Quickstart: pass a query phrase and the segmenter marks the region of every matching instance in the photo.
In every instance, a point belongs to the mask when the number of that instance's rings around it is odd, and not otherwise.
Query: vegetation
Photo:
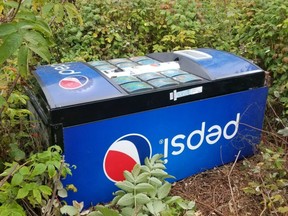
[[[54,0],[42,1],[38,0],[16,1],[0,1],[0,169],[1,176],[0,187],[0,215],[21,215],[30,214],[57,215],[60,211],[60,203],[54,202],[57,192],[59,196],[65,196],[65,191],[59,182],[60,176],[70,173],[69,167],[62,161],[60,148],[55,146],[48,148],[39,143],[38,134],[33,131],[34,122],[29,121],[30,112],[27,108],[28,99],[23,89],[32,74],[28,73],[38,64],[81,60],[86,61],[140,55],[152,52],[168,51],[198,47],[209,47],[228,51],[250,59],[270,73],[270,95],[269,95],[266,127],[270,134],[269,141],[275,144],[259,149],[263,157],[255,167],[247,161],[246,165],[250,172],[255,174],[257,178],[249,183],[243,190],[249,194],[262,198],[263,214],[288,214],[288,199],[287,195],[288,179],[287,173],[288,99],[288,2],[281,0],[268,1],[258,0],[233,0],[229,1],[205,0],[180,0],[176,1],[160,0],[124,0],[82,1]],[[118,210],[124,215],[125,210],[157,215],[164,206],[171,212],[184,212],[183,209],[194,210],[194,205],[179,198],[169,197],[168,193],[171,185],[165,182],[163,176],[156,180],[159,184],[157,188],[146,178],[139,182],[135,182],[139,176],[145,176],[145,167],[136,167],[130,174],[125,172],[126,182],[117,184],[122,191],[117,192],[114,202],[119,206],[111,214],[108,206],[98,206],[98,212],[90,212],[91,215],[119,214]],[[81,203],[74,202],[74,207],[68,206],[62,207],[62,211],[78,209],[74,215],[81,215]],[[137,194],[126,187],[132,184],[136,188],[145,185],[145,190]],[[130,202],[121,202],[128,197],[139,200],[140,207]],[[154,158],[155,166],[162,166],[160,160]],[[166,193],[160,194],[164,187]]]

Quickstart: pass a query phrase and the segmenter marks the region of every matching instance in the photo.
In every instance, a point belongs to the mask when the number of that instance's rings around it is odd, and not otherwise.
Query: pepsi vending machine
[[[167,172],[178,180],[220,165],[234,161],[236,156],[240,152],[240,158],[252,155],[255,151],[255,147],[260,141],[261,132],[268,88],[264,86],[265,74],[263,70],[249,61],[233,54],[212,49],[196,49],[162,53],[154,53],[142,56],[84,63],[80,62],[64,63],[38,67],[34,72],[35,80],[31,86],[30,94],[31,98],[31,108],[38,120],[51,144],[57,144],[63,147],[66,162],[78,168],[65,180],[65,184],[74,184],[79,191],[69,193],[67,201],[84,201],[86,206],[100,202],[109,202],[113,197],[113,192],[117,190],[115,182],[124,180],[123,171],[132,169],[136,163],[143,164],[144,159],[158,153],[163,154]]]

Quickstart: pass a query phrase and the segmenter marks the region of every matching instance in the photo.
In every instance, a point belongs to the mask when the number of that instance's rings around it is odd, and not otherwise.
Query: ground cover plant
[[[60,191],[59,195],[65,196],[65,190],[52,180],[68,167],[60,167],[62,159],[58,147],[48,149],[39,139],[39,135],[34,130],[34,123],[30,119],[31,114],[27,107],[28,97],[25,93],[24,88],[34,67],[39,64],[82,60],[83,61],[141,55],[151,52],[160,52],[199,47],[210,47],[235,53],[253,61],[269,73],[267,82],[270,86],[265,126],[259,152],[255,157],[185,179],[172,187],[172,194],[178,195],[185,199],[196,201],[196,207],[205,215],[284,215],[288,213],[287,189],[288,185],[287,145],[288,127],[288,14],[288,2],[279,0],[270,1],[256,0],[233,0],[229,1],[187,0],[168,1],[140,0],[66,1],[48,0],[50,1],[31,0],[27,1],[0,1],[0,171],[1,175],[0,186],[0,214],[13,215],[12,209],[19,215],[52,214],[57,215],[60,211],[60,203],[48,204],[53,196],[54,189]],[[102,214],[91,211],[87,212],[81,210],[81,203],[75,203],[74,207],[65,207],[78,211],[73,215]],[[105,207],[98,207],[102,213],[109,210]],[[49,154],[55,155],[48,160],[44,158]]]

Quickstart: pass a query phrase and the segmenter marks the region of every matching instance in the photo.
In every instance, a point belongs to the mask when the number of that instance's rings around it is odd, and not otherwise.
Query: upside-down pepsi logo
[[[125,179],[123,174],[124,170],[131,171],[136,164],[143,164],[146,157],[151,157],[152,152],[150,143],[148,139],[142,135],[138,134],[128,134],[123,136],[115,141],[108,149],[104,158],[103,165],[104,173],[106,174],[107,178],[114,182],[121,181]]]
[[[59,86],[64,89],[71,90],[79,89],[80,88],[84,86],[88,83],[89,79],[85,76],[81,75],[72,75],[74,76],[70,76],[66,77],[59,81]]]

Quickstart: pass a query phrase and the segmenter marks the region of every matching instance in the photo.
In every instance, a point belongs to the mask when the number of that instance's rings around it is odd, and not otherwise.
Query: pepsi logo
[[[143,164],[146,157],[150,158],[152,153],[150,141],[147,138],[140,134],[128,134],[123,136],[115,141],[108,149],[104,158],[103,165],[104,172],[108,179],[114,182],[126,180],[123,174],[124,170],[131,171],[136,164]]]
[[[79,89],[80,88],[84,86],[88,83],[89,79],[85,76],[81,75],[72,75],[74,76],[70,76],[66,77],[59,81],[59,86],[64,89],[71,90]]]

